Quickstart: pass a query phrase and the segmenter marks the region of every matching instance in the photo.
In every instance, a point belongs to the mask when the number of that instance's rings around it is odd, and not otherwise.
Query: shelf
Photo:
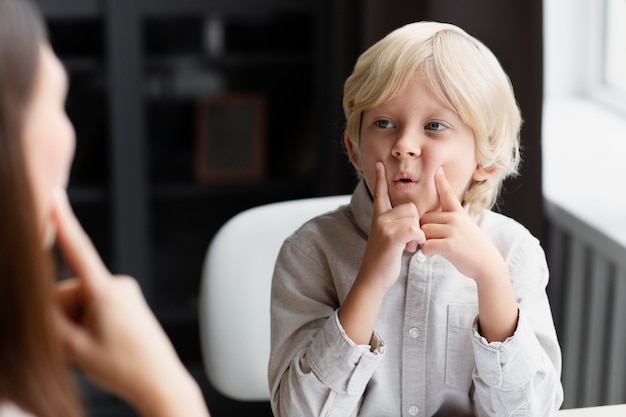
[[[213,236],[228,219],[247,208],[278,201],[309,197],[331,191],[334,172],[325,156],[336,140],[329,117],[330,85],[332,34],[327,26],[330,3],[310,0],[39,0],[49,29],[51,43],[69,73],[70,86],[65,108],[76,129],[77,141],[68,194],[80,220],[112,271],[135,276],[158,317],[174,330],[193,324],[203,258]],[[198,182],[195,167],[196,149],[203,99],[217,95],[253,97],[262,100],[262,123],[255,119],[262,147],[253,147],[254,155],[262,155],[264,170],[253,182],[231,182],[222,178],[213,182]],[[239,138],[226,134],[224,115],[209,140],[229,145]],[[228,149],[240,151],[243,143]]]
[[[133,0],[137,9],[142,11],[144,15],[174,16],[185,14],[199,14],[218,13],[223,14],[230,13],[241,15],[259,13],[277,9],[309,9],[318,6],[319,2],[316,0],[265,0],[261,1],[239,0],[212,0],[209,2],[206,0]]]
[[[337,33],[339,3],[321,0],[37,0],[48,23],[51,44],[66,68],[70,81],[66,110],[76,130],[76,151],[67,192],[75,212],[111,272],[130,275],[137,279],[145,297],[186,365],[200,365],[197,303],[204,257],[213,237],[227,221],[241,211],[264,204],[337,192],[336,157],[340,137],[329,109],[340,106],[340,88],[335,88],[332,74],[345,72],[335,62],[351,40]],[[264,130],[262,150],[255,146],[249,155],[263,155],[264,171],[251,182],[198,182],[195,167],[199,123],[204,116],[203,98],[218,95],[261,97],[263,122],[254,121]],[[203,379],[203,390],[215,415],[237,415],[235,403],[218,396]],[[241,151],[242,143],[217,128],[201,138],[233,146],[227,149]],[[110,398],[98,392],[87,396],[89,414],[98,417]],[[266,412],[250,411],[242,414],[271,415],[269,404],[262,404]],[[221,112],[214,126],[226,127],[226,116]],[[239,127],[240,119],[228,125]],[[196,374],[205,376],[201,366]]]
[[[73,204],[100,204],[108,202],[108,191],[102,187],[98,187],[78,186],[72,186],[71,183],[68,189],[68,196]]]
[[[62,60],[63,64],[67,71],[71,74],[77,74],[86,73],[91,74],[104,73],[104,67],[103,63],[100,59],[87,57],[64,57]],[[105,82],[104,78],[101,79]],[[101,84],[104,85],[104,82]]]
[[[64,18],[62,19],[93,17],[99,16],[101,12],[100,4],[101,2],[97,0],[35,0],[36,4],[40,7],[45,18]]]
[[[163,202],[175,200],[192,200],[214,198],[238,197],[243,196],[250,199],[254,198],[257,199],[279,198],[284,195],[284,199],[304,193],[301,191],[296,191],[308,187],[301,181],[293,181],[286,180],[282,181],[270,181],[257,184],[221,184],[217,185],[184,183],[164,184],[153,186],[151,194],[156,201]]]
[[[285,66],[304,65],[313,65],[314,61],[314,56],[307,53],[297,52],[293,53],[287,52],[271,52],[269,53],[231,53],[217,57],[213,57],[198,55],[149,57],[145,63],[145,70],[148,72],[175,72],[189,67],[210,68],[221,68],[225,69],[244,66],[249,67]]]

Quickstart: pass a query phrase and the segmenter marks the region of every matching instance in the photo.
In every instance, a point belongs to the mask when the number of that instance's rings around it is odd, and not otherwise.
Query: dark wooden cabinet
[[[287,0],[38,0],[48,24],[51,42],[71,76],[67,110],[77,132],[77,148],[68,193],[79,218],[112,272],[133,275],[139,282],[153,310],[171,338],[181,358],[203,387],[213,415],[231,415],[233,411],[269,412],[268,404],[236,404],[213,392],[204,375],[199,347],[196,304],[203,258],[212,237],[222,224],[243,209],[272,201],[351,192],[356,179],[342,151],[341,84],[354,60],[357,46],[351,30],[355,25],[345,1]],[[120,401],[83,382],[88,410],[92,416],[132,415],[132,410]],[[263,167],[244,179],[227,175],[208,177],[197,174],[201,140],[217,155],[205,161],[209,169],[246,170],[253,159]],[[218,103],[207,111],[206,101]],[[211,129],[199,131],[209,121]]]
[[[518,6],[493,7],[489,2],[479,4],[470,12],[449,2],[350,0],[35,0],[41,5],[49,25],[52,44],[69,71],[71,84],[66,107],[77,131],[77,151],[68,192],[77,214],[112,272],[134,275],[185,364],[201,384],[214,417],[244,413],[269,416],[268,404],[241,404],[227,400],[211,389],[202,369],[198,337],[196,300],[203,258],[212,237],[223,223],[243,209],[272,201],[351,192],[357,180],[342,150],[343,115],[341,108],[342,87],[359,53],[385,34],[404,23],[423,19],[455,22],[493,42],[495,55],[502,56],[506,65],[507,51],[537,51],[541,48],[509,48],[502,30]],[[234,96],[262,100],[263,171],[245,180],[199,178],[196,167],[198,126],[202,119],[216,114],[200,110],[205,99]],[[237,155],[250,147],[245,135],[237,132],[254,130],[249,108],[222,110],[217,120],[243,117],[241,127],[236,123],[213,124],[205,140],[220,150],[208,167],[239,166],[259,154]],[[542,196],[534,181],[541,176],[532,152],[526,152],[525,166],[532,168],[530,186],[509,185],[505,200]],[[124,415],[118,403],[96,390],[86,397],[91,416]],[[535,210],[511,203],[505,209],[525,208],[519,220],[528,225],[542,221]],[[514,60],[509,60],[512,81],[516,83]],[[240,140],[238,147],[217,138]],[[540,14],[529,13],[526,20],[533,23]],[[492,18],[493,25],[484,25],[486,12]],[[515,35],[512,43],[527,42]],[[242,129],[229,130],[234,125]]]

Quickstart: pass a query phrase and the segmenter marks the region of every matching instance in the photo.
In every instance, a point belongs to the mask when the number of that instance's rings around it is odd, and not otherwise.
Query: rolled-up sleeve
[[[373,350],[361,348],[348,338],[340,324],[336,311],[315,338],[303,360],[306,362],[306,367],[310,367],[318,380],[334,392],[344,395],[353,396],[362,394],[378,363],[380,357],[384,352],[384,343],[375,332],[372,339]]]
[[[563,392],[560,380],[561,370],[561,351],[558,343],[548,299],[545,290],[548,278],[548,272],[544,254],[538,243],[533,240],[520,247],[509,260],[510,270],[519,308],[519,317],[515,333],[503,342],[488,342],[478,331],[478,319],[474,322],[472,343],[475,356],[476,366],[473,378],[475,386],[474,400],[476,416],[514,415],[535,416],[553,416],[563,402]]]
[[[310,251],[287,241],[281,250],[275,268],[272,292],[272,353],[269,366],[269,378],[273,413],[276,417],[306,415],[346,416],[356,413],[361,397],[385,350],[384,342],[376,333],[371,337],[371,349],[365,349],[349,339],[340,324],[337,315],[338,307],[333,288],[323,264],[319,262],[319,257],[313,258]]]

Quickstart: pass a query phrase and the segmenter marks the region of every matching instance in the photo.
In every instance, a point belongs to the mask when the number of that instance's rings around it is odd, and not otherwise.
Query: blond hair
[[[504,179],[517,174],[520,161],[519,134],[522,120],[510,80],[491,51],[479,41],[454,25],[432,22],[416,22],[398,28],[372,46],[359,57],[352,73],[346,81],[344,87],[343,106],[347,124],[345,132],[352,144],[353,159],[360,151],[360,127],[363,112],[391,100],[408,85],[415,73],[419,71],[425,78],[433,92],[473,130],[476,146],[476,156],[480,166],[493,170],[493,174],[483,181],[472,181],[463,199],[463,203],[476,213],[494,206]]]

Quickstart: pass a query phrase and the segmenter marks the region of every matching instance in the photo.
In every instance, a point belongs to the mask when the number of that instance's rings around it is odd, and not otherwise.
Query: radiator
[[[564,403],[562,408],[570,408],[622,403],[626,403],[626,247],[553,203],[545,201],[546,229],[546,252],[551,277],[548,289],[563,355],[563,366],[562,379],[564,390]]]

